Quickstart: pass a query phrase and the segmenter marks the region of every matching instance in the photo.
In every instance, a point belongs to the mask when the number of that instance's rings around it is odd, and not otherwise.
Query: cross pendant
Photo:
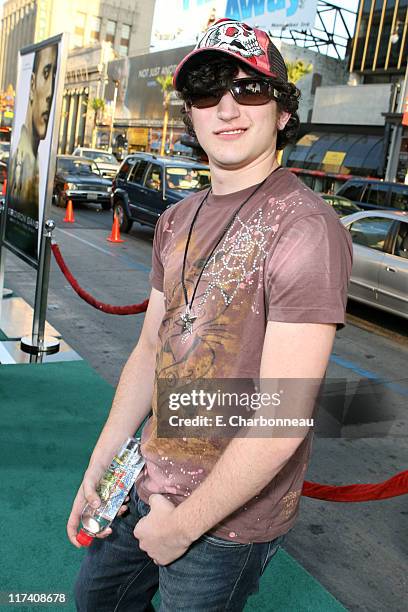
[[[181,316],[181,321],[183,322],[183,326],[182,331],[184,332],[188,332],[191,336],[193,329],[193,324],[194,322],[197,318],[197,316],[192,313],[191,312],[189,306],[187,306],[185,311]]]

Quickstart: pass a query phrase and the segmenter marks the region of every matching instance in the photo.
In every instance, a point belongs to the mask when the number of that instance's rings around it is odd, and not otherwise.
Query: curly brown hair
[[[250,76],[258,77],[262,75],[247,65],[233,58],[219,54],[207,54],[205,63],[192,63],[190,70],[186,71],[184,79],[180,89],[177,94],[179,98],[185,102],[187,106],[191,105],[192,96],[203,92],[208,93],[215,90],[220,90],[220,87],[229,87],[241,68]],[[291,115],[285,127],[277,133],[276,149],[281,150],[288,144],[296,141],[300,123],[297,111],[299,105],[300,91],[294,84],[278,78],[265,77],[281,93],[277,102],[279,110],[289,112]],[[191,118],[184,105],[181,110],[182,118],[188,134],[196,138],[196,136]]]

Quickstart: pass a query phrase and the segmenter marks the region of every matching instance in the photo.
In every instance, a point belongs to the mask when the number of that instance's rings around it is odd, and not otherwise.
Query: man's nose
[[[217,118],[225,120],[229,120],[239,116],[240,114],[239,105],[232,96],[231,92],[227,91],[223,96],[217,106]]]

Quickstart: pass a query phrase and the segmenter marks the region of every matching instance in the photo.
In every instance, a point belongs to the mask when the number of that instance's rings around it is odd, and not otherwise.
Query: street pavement
[[[382,481],[406,468],[408,462],[407,375],[408,335],[404,320],[351,303],[347,328],[338,332],[327,378],[346,381],[349,388],[369,379],[368,391],[364,389],[364,401],[369,407],[362,416],[356,411],[357,401],[351,392],[347,407],[348,420],[338,438],[316,437],[307,479],[316,482],[339,485]],[[407,590],[408,511],[405,495],[388,500],[362,503],[335,503],[302,498],[300,519],[286,540],[285,548],[317,579],[351,611],[404,610]],[[71,271],[81,285],[98,300],[117,305],[138,303],[148,297],[153,230],[135,224],[122,245],[112,244],[106,240],[111,230],[112,215],[91,204],[75,209],[76,222],[71,225],[62,222],[64,211],[53,206],[51,216],[58,224],[54,236]],[[111,384],[116,385],[122,368],[140,333],[144,315],[114,316],[97,311],[78,298],[53,261],[51,272],[47,320],[59,331],[63,338]],[[32,305],[34,300],[35,272],[8,252],[6,264],[6,285]],[[325,420],[333,418],[333,414],[324,413]]]

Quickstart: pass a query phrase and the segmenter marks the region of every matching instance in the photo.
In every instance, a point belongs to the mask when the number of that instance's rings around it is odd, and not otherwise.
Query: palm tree
[[[163,98],[164,115],[162,137],[160,155],[163,156],[165,151],[165,145],[167,133],[168,118],[169,110],[169,105],[173,78],[171,74],[168,74],[164,76],[160,76],[156,77],[156,81],[161,87]]]
[[[313,64],[309,63],[308,65],[302,60],[296,60],[292,62],[285,62],[288,74],[288,81],[294,83],[298,81],[304,76],[309,73],[313,70]],[[277,153],[277,159],[278,163],[282,163],[283,150],[279,150]]]
[[[313,64],[309,63],[308,65],[302,60],[296,60],[292,62],[286,62],[287,72],[288,70],[288,81],[295,83],[301,79],[304,76],[309,73],[313,70]]]

